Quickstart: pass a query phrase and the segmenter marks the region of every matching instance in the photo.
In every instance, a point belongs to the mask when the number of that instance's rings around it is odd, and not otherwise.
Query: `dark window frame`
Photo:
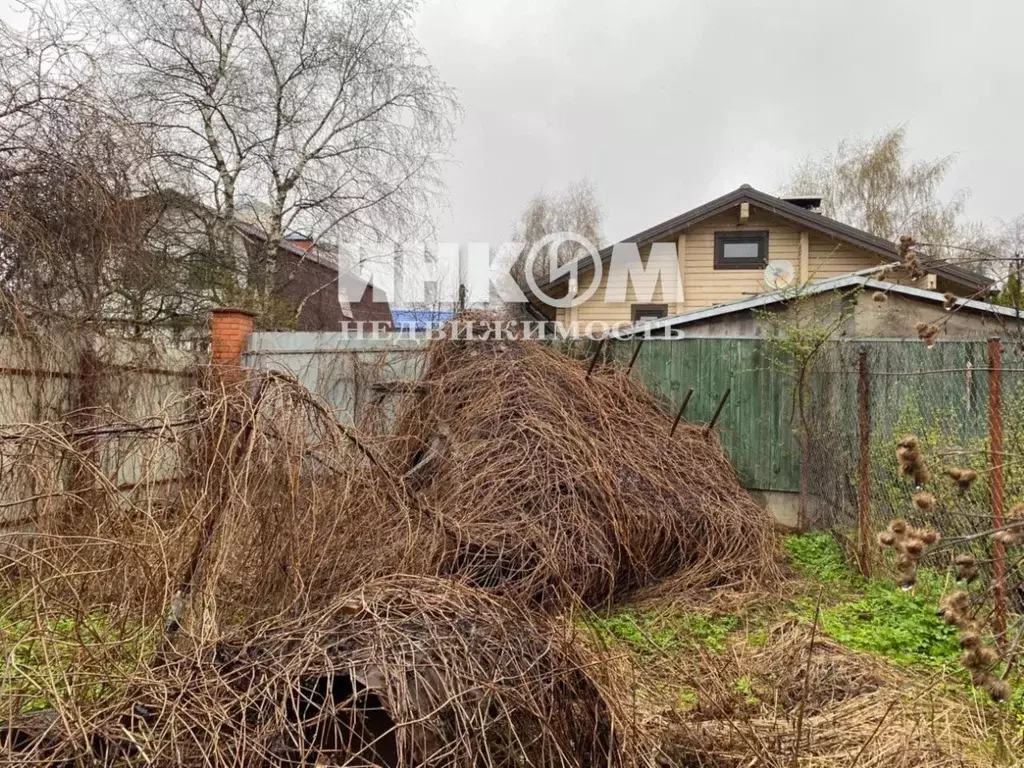
[[[631,321],[635,323],[640,321],[637,316],[656,312],[661,313],[657,319],[662,319],[668,316],[668,304],[631,304]],[[649,317],[646,321],[652,321]]]
[[[769,230],[738,230],[736,231],[715,231],[714,254],[714,269],[761,269],[767,266],[769,250]],[[753,259],[727,259],[723,256],[726,243],[756,243],[758,247],[758,256]]]

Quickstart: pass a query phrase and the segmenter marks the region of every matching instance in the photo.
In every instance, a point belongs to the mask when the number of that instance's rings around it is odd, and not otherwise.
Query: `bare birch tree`
[[[525,287],[525,263],[527,256],[536,244],[557,233],[570,233],[588,241],[595,246],[600,246],[602,213],[593,185],[585,178],[553,193],[540,192],[529,201],[513,225],[512,240],[526,245],[510,271],[521,287]],[[539,254],[533,264],[534,275],[542,282],[548,273],[551,258],[557,258],[559,264],[565,263],[575,254],[579,244],[567,241]]]
[[[83,89],[88,88],[91,76],[90,62],[80,40],[70,33],[70,24],[62,17],[54,13],[29,13],[22,30],[0,22],[0,180],[35,170],[36,166],[24,163],[26,151],[30,149],[35,128],[45,116],[78,99]]]
[[[895,242],[902,236],[912,236],[931,256],[987,267],[990,260],[981,256],[997,249],[999,243],[979,224],[966,218],[967,190],[959,190],[944,199],[939,193],[956,159],[951,155],[931,160],[911,160],[908,156],[905,126],[901,125],[869,140],[840,142],[836,150],[816,159],[806,159],[794,171],[784,190],[788,194],[820,194],[825,215]]]
[[[134,125],[125,125],[83,97],[39,113],[32,122],[19,127],[20,152],[7,157],[8,172],[0,182],[0,291],[6,299],[4,306],[20,308],[33,316],[68,322],[123,335],[142,336],[165,330],[177,336],[196,321],[196,314],[208,307],[218,282],[196,222],[188,222],[172,233],[170,223],[178,219],[164,214],[166,202],[155,196],[138,197],[139,181],[144,180],[152,149]],[[183,249],[180,234],[192,233]]]
[[[0,26],[0,203],[0,320],[25,315],[134,335],[146,334],[157,328],[182,330],[207,303],[215,285],[201,235],[184,250],[161,211],[166,202],[153,193],[155,153],[150,132],[113,114],[98,87],[87,42],[72,32],[74,25],[46,8],[29,15],[20,29]],[[196,233],[195,221],[181,229]]]
[[[185,0],[72,0],[74,7],[100,21],[100,49],[113,74],[108,80],[114,100],[133,121],[156,128],[165,161],[217,215],[220,230],[216,245],[238,262],[246,292],[257,304],[289,277],[276,271],[276,245],[289,229],[300,229],[317,240],[329,236],[347,239],[396,237],[422,224],[432,195],[438,190],[436,172],[449,142],[456,105],[452,95],[425,58],[412,33],[412,0]],[[239,250],[229,223],[242,214],[266,232],[266,249]]]

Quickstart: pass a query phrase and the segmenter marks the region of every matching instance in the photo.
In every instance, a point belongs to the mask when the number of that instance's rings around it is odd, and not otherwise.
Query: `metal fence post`
[[[988,373],[989,391],[989,444],[990,486],[993,529],[1001,529],[1004,523],[1003,430],[1001,407],[1001,350],[999,337],[991,337],[988,342],[989,369]],[[994,634],[1000,647],[1005,644],[1006,618],[1007,611],[1005,581],[1005,549],[1002,542],[994,540],[992,544],[993,568],[993,600],[994,604],[993,625]]]
[[[809,458],[810,454],[808,430],[805,425],[800,427],[800,447],[801,451],[800,466],[800,476],[799,499],[797,527],[801,533],[806,532],[808,525],[807,521],[809,516],[808,505],[809,494],[808,487]]]
[[[870,578],[871,567],[870,524],[870,402],[868,356],[867,350],[862,348],[859,353],[858,404],[859,452],[859,489],[858,498],[859,520],[859,564],[862,575],[866,578]]]

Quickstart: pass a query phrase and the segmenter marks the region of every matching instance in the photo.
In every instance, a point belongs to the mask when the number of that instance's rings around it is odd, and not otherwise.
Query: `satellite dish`
[[[780,290],[789,286],[793,283],[795,275],[795,270],[793,264],[789,261],[781,260],[769,263],[764,271],[764,280],[765,284],[769,289],[776,290]]]

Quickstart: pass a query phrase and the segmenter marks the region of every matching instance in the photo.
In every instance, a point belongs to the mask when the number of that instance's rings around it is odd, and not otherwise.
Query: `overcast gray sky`
[[[896,123],[909,123],[909,141],[915,157],[958,156],[948,189],[970,188],[969,214],[988,222],[1024,214],[1024,198],[1018,192],[1024,167],[1024,3],[1017,0],[840,0],[719,0],[713,3],[633,0],[426,0],[420,13],[419,36],[434,64],[458,92],[465,111],[446,175],[452,211],[440,222],[443,240],[495,242],[508,236],[512,220],[532,194],[586,176],[594,183],[604,210],[606,240],[624,237],[746,183],[775,192],[796,160],[834,147],[840,137],[869,137]]]

